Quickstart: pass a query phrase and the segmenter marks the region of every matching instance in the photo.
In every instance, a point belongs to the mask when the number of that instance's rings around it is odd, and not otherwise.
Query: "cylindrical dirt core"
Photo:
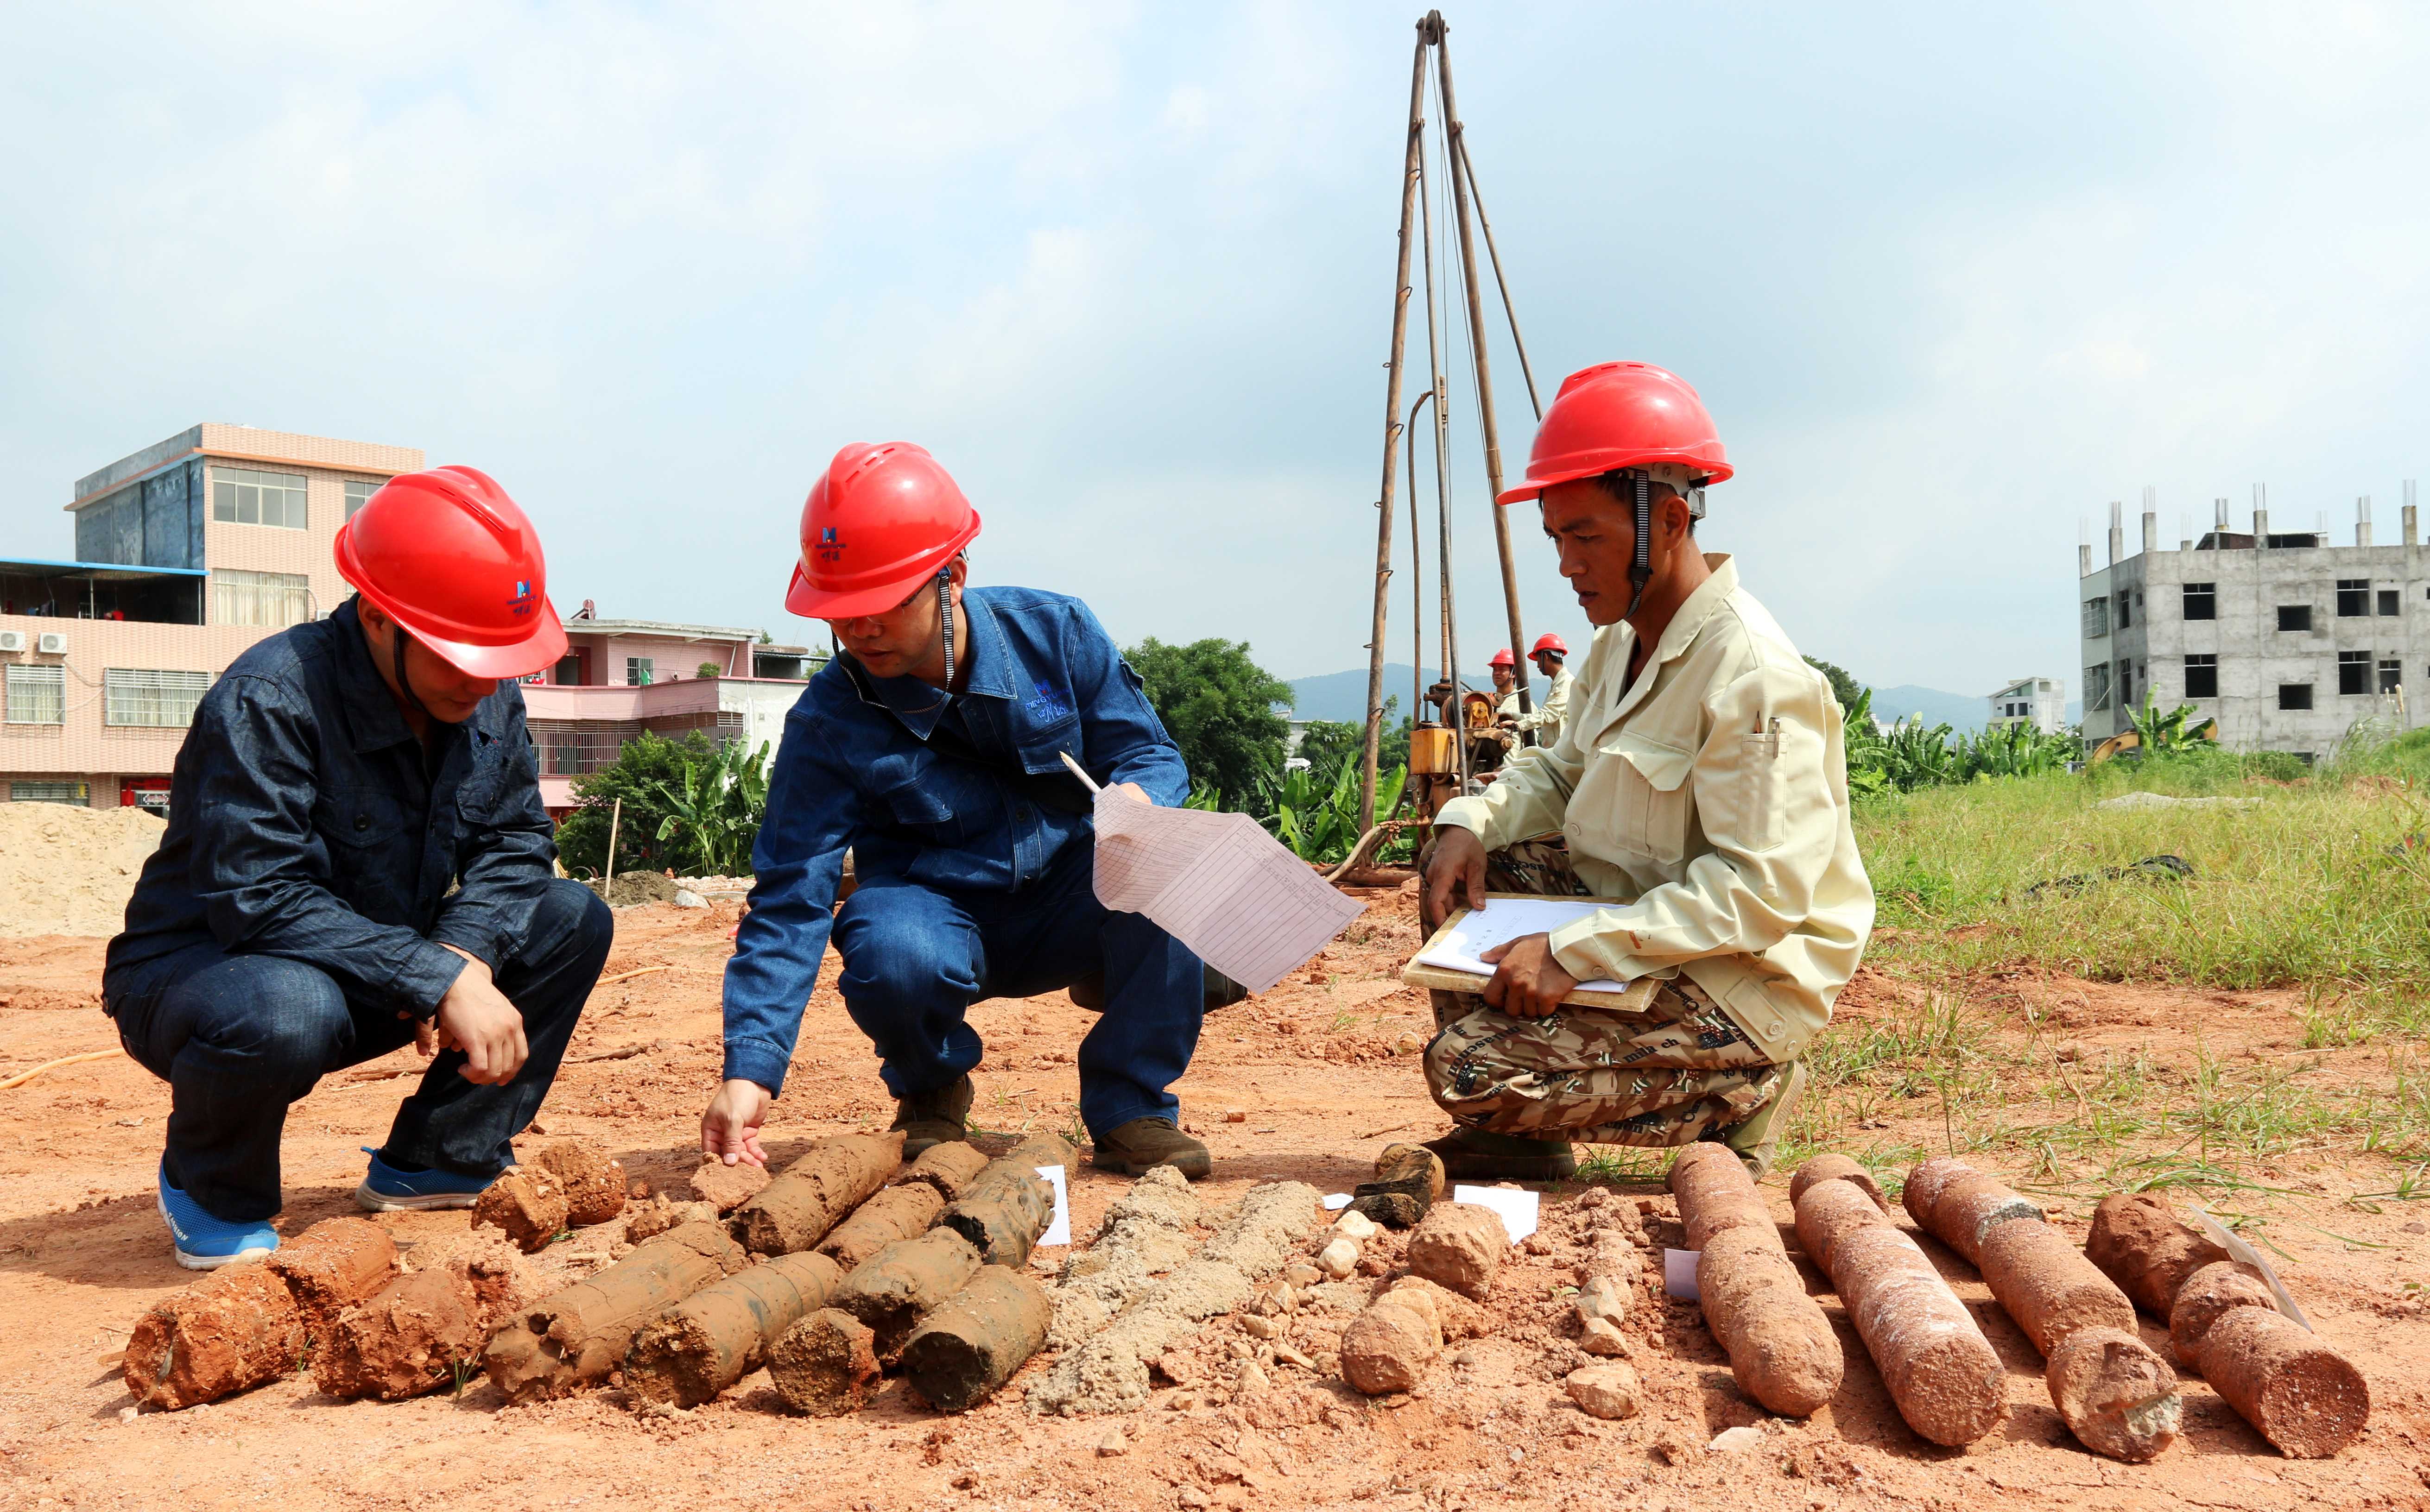
[[[2205,1332],[2198,1352],[2199,1368],[2209,1385],[2269,1441],[2291,1457],[2329,1457],[2353,1441],[2367,1425],[2371,1404],[2367,1383],[2355,1368],[2318,1338],[2272,1308],[2237,1307],[2221,1316]]]
[[[1989,1288],[2039,1353],[2047,1357],[2069,1335],[2087,1327],[2105,1327],[2132,1336],[2135,1330],[2135,1308],[2114,1283],[2090,1264],[2066,1237],[2039,1219],[2020,1218],[1992,1226],[1983,1238],[1977,1262]]]

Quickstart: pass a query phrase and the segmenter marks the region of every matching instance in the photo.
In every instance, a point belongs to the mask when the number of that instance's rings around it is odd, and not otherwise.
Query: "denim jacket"
[[[143,870],[106,963],[105,1001],[163,987],[157,962],[195,943],[298,960],[325,971],[347,992],[428,1019],[464,965],[450,943],[496,967],[521,944],[554,868],[553,824],[541,804],[520,687],[506,681],[461,725],[441,725],[428,757],[374,668],[351,600],[325,620],[292,627],[248,649],[205,694],[175,763],[169,827]]]
[[[990,764],[959,758],[931,744],[949,700],[918,678],[872,679],[838,659],[814,676],[789,714],[753,858],[757,881],[724,980],[724,1075],[779,1091],[827,943],[845,851],[852,850],[857,878],[899,877],[945,892],[1013,892],[1040,878],[1067,844],[1094,842],[1085,790],[1066,773],[1059,756],[1067,752],[1101,784],[1135,782],[1157,804],[1175,806],[1189,795],[1185,762],[1110,638],[1080,600],[1040,590],[990,586],[965,590],[961,614],[973,651],[968,685],[951,700],[970,743]],[[1015,762],[1027,774],[1068,783],[1076,811],[1039,802],[1034,789],[1011,775]]]

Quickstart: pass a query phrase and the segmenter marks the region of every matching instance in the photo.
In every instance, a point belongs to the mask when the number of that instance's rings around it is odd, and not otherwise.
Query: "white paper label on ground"
[[[1613,905],[1610,901],[1553,899],[1498,898],[1455,921],[1437,944],[1415,956],[1416,964],[1490,976],[1496,967],[1480,959],[1483,953],[1527,935],[1551,932]],[[1608,978],[1578,983],[1578,990],[1625,991],[1625,984]]]
[[[1353,1200],[1352,1195],[1347,1193],[1334,1193],[1325,1195],[1322,1199],[1323,1206],[1329,1210],[1338,1210],[1347,1207]]]
[[[1701,1294],[1697,1278],[1698,1252],[1665,1248],[1664,1254],[1664,1286],[1666,1296],[1679,1300],[1700,1302]]]
[[[1072,1241],[1067,1188],[1067,1171],[1061,1164],[1037,1167],[1037,1173],[1048,1180],[1054,1190],[1055,1206],[1051,1222],[1036,1243],[1038,1247],[1067,1245]]]
[[[1536,1232],[1539,1222],[1540,1194],[1534,1190],[1459,1185],[1454,1188],[1454,1201],[1490,1208],[1501,1217],[1510,1240],[1514,1244]]]
[[[2257,1269],[2273,1295],[2280,1312],[2310,1332],[2313,1328],[2307,1318],[2284,1286],[2274,1270],[2256,1249],[2208,1213],[2198,1203],[2188,1205],[2206,1234],[2235,1260]]]
[[[1255,993],[1266,992],[1321,950],[1363,911],[1364,906],[1336,889],[1246,815],[1157,806],[1111,790],[1100,790],[1095,801],[1094,894],[1107,908],[1143,914],[1207,962]]]

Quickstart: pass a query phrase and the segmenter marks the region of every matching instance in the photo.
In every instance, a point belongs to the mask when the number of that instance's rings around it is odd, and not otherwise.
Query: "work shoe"
[[[902,1155],[907,1161],[936,1144],[965,1140],[968,1135],[967,1117],[974,1097],[972,1080],[967,1073],[940,1088],[897,1100],[897,1114],[889,1128],[906,1131]]]
[[[1210,965],[1202,965],[1202,1012],[1210,1012],[1241,1002],[1250,994],[1244,986]],[[1098,971],[1074,982],[1067,990],[1072,1003],[1087,1011],[1103,1012],[1106,1003],[1104,972]]]
[[[408,1171],[390,1166],[373,1147],[359,1147],[371,1156],[366,1176],[354,1194],[358,1207],[374,1212],[471,1208],[497,1176],[474,1176],[435,1169]]]
[[[211,1270],[234,1262],[263,1257],[279,1247],[280,1237],[267,1222],[225,1221],[210,1215],[184,1191],[171,1184],[166,1174],[164,1159],[158,1176],[158,1206],[171,1234],[175,1263],[188,1270]]]
[[[1809,1073],[1802,1058],[1789,1064],[1781,1089],[1771,1102],[1746,1119],[1718,1133],[1718,1138],[1739,1155],[1754,1178],[1760,1181],[1773,1166],[1781,1138],[1806,1088]]]
[[[1446,1136],[1424,1144],[1443,1161],[1447,1180],[1558,1181],[1573,1176],[1578,1167],[1573,1147],[1566,1140],[1528,1138],[1493,1133],[1461,1124]]]
[[[1211,1157],[1207,1145],[1181,1131],[1172,1119],[1153,1115],[1133,1120],[1094,1139],[1090,1162],[1098,1169],[1136,1176],[1160,1166],[1172,1166],[1191,1181],[1204,1178],[1211,1172]]]

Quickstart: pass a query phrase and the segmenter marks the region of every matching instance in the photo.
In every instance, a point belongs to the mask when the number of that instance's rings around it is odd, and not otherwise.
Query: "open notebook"
[[[1492,897],[1484,908],[1455,915],[1415,956],[1412,965],[1490,977],[1495,967],[1480,959],[1482,954],[1518,938],[1555,930],[1612,905],[1609,900],[1518,897]],[[1627,985],[1609,979],[1580,982],[1578,991],[1623,992]]]

